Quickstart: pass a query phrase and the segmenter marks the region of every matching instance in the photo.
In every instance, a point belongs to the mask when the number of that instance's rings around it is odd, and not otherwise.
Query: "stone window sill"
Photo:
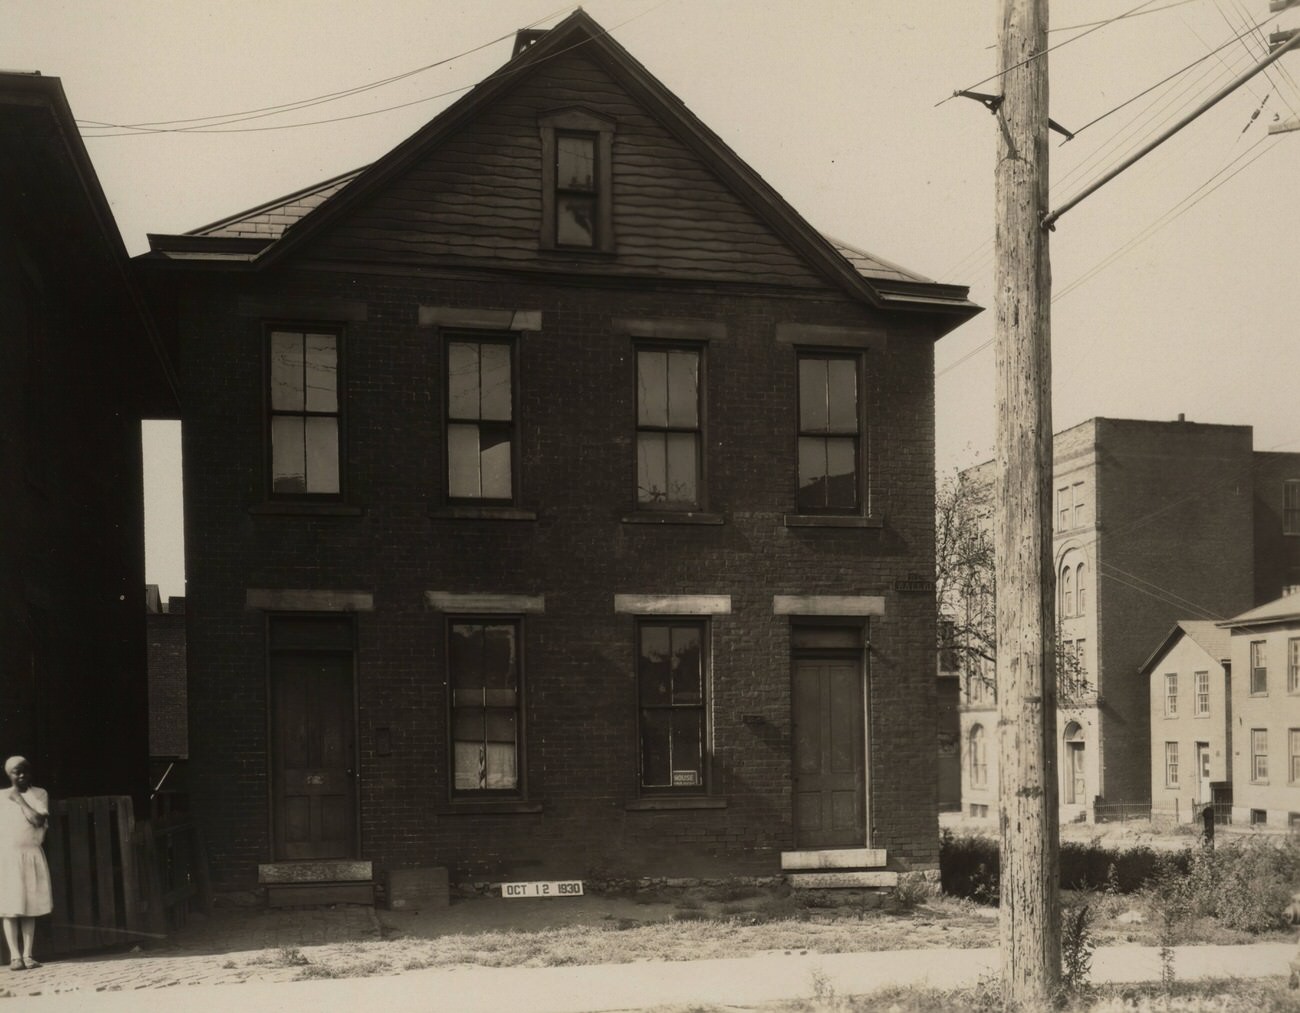
[[[879,516],[818,515],[785,514],[782,521],[786,527],[830,528],[883,528],[884,524],[883,518]]]
[[[623,524],[668,525],[722,525],[726,522],[723,516],[715,513],[660,511],[640,511],[625,515],[621,519]]]
[[[439,809],[438,814],[450,816],[467,815],[531,814],[544,812],[542,803],[519,800],[490,801],[466,800],[452,802],[448,805]]]
[[[538,520],[538,511],[514,507],[476,506],[457,505],[435,508],[430,511],[431,518],[442,520],[478,520],[501,521],[520,521],[529,522]]]
[[[343,517],[362,516],[365,512],[362,506],[340,502],[278,501],[268,501],[249,507],[249,514],[260,516],[336,516]]]
[[[625,811],[661,811],[684,810],[725,809],[728,805],[727,799],[714,796],[663,796],[640,798],[625,805]]]

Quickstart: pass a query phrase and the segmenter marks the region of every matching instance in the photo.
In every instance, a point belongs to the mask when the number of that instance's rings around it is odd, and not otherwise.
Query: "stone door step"
[[[345,882],[323,883],[308,882],[304,883],[273,883],[266,886],[267,903],[269,907],[285,907],[318,906],[338,904],[355,904],[374,906],[374,884],[370,882]]]
[[[853,870],[882,869],[887,863],[886,849],[856,848],[843,849],[811,850],[785,852],[781,853],[781,867],[783,871],[798,870],[817,870],[830,869]]]
[[[369,860],[301,860],[258,864],[258,881],[262,884],[294,884],[317,883],[368,882],[373,880],[373,868]]]
[[[898,882],[898,872],[876,870],[874,871],[860,871],[813,873],[793,873],[787,877],[790,887],[797,889],[830,889],[895,888]]]

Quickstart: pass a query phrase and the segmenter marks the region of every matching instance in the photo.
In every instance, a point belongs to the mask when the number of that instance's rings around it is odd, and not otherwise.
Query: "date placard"
[[[501,896],[507,898],[544,897],[560,897],[583,896],[583,881],[536,881],[532,882],[501,883]]]

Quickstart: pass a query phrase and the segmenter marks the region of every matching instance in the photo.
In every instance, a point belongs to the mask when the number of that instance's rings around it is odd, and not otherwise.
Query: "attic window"
[[[612,209],[612,149],[613,123],[577,108],[545,116],[539,122],[542,144],[542,212],[541,247],[548,250],[614,252]]]

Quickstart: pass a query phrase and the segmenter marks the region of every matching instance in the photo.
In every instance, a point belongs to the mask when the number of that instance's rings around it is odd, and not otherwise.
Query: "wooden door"
[[[860,661],[799,659],[794,662],[794,817],[797,848],[861,847],[867,844],[865,814],[866,761],[865,757],[863,680]]]
[[[354,858],[356,817],[354,779],[355,756],[351,653],[303,653],[274,654],[271,661],[273,749],[273,816],[276,860]]]
[[[1067,742],[1067,772],[1069,795],[1067,804],[1087,804],[1087,789],[1084,760],[1085,756],[1085,744],[1081,742]]]
[[[1210,785],[1211,777],[1210,748],[1208,743],[1198,742],[1196,746],[1198,781],[1197,803],[1202,804],[1210,804],[1212,792]]]

